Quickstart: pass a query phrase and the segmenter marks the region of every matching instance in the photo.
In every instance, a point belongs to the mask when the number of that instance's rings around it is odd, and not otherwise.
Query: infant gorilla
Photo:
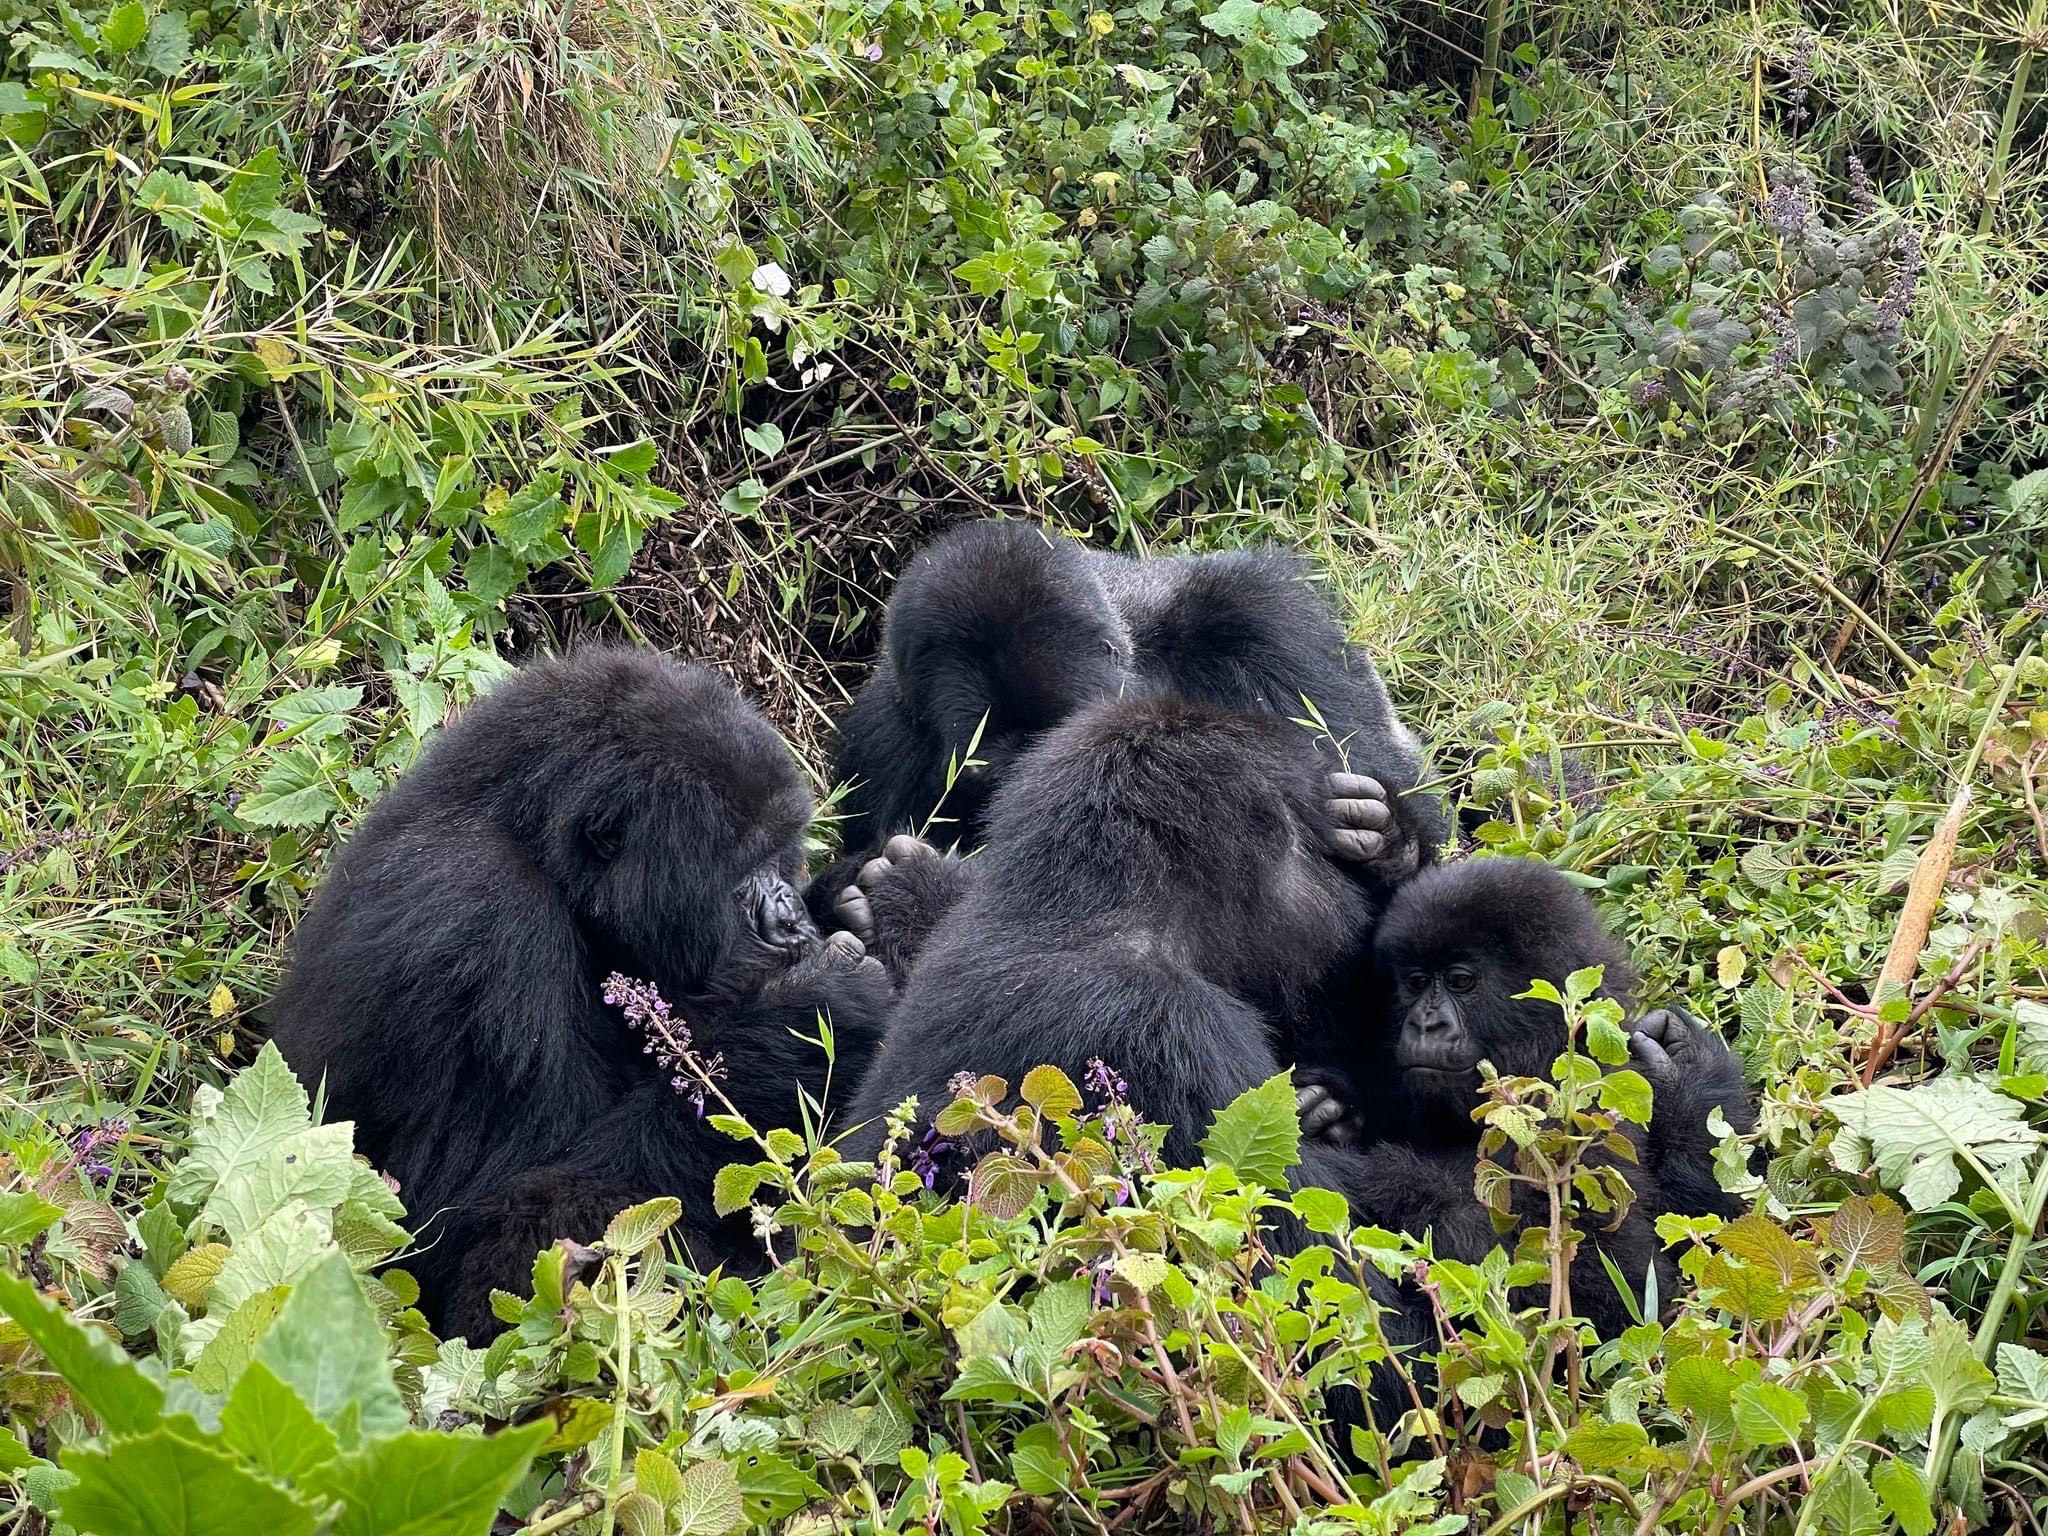
[[[1544,1078],[1567,1044],[1563,1014],[1554,1003],[1518,996],[1538,977],[1562,989],[1573,970],[1603,966],[1602,994],[1629,1006],[1635,986],[1633,971],[1587,897],[1551,867],[1535,860],[1478,859],[1423,871],[1394,894],[1373,937],[1374,970],[1386,1010],[1384,1024],[1367,1033],[1344,1064],[1304,1070],[1301,1100],[1305,1132],[1345,1145],[1364,1143],[1374,1180],[1357,1213],[1384,1226],[1418,1234],[1433,1230],[1436,1253],[1472,1263],[1503,1241],[1473,1191],[1480,1131],[1471,1114],[1481,1101],[1480,1061],[1489,1061],[1502,1075]],[[1677,1276],[1654,1232],[1655,1217],[1665,1212],[1734,1215],[1743,1208],[1714,1179],[1708,1117],[1717,1106],[1739,1132],[1755,1125],[1738,1063],[1722,1041],[1678,1009],[1662,1009],[1642,1017],[1630,1039],[1636,1066],[1653,1085],[1654,1107],[1649,1128],[1635,1136],[1640,1166],[1624,1168],[1637,1198],[1616,1230],[1591,1230],[1572,1274],[1574,1307],[1609,1336],[1629,1319],[1597,1255],[1603,1253],[1637,1287],[1654,1264],[1660,1272],[1659,1295],[1670,1295]],[[1518,1212],[1524,1223],[1544,1217],[1534,1209]]]
[[[683,1230],[703,1264],[760,1259],[745,1221],[716,1222],[709,1208],[710,1184],[733,1144],[707,1129],[603,994],[611,972],[656,985],[704,1054],[723,1053],[736,1067],[725,1089],[758,1127],[792,1124],[799,1090],[823,1098],[828,1063],[809,1037],[826,1016],[835,1032],[843,1086],[856,1083],[894,998],[884,973],[849,935],[822,942],[795,890],[813,806],[786,745],[722,677],[650,651],[594,650],[526,667],[450,725],[333,858],[267,1016],[280,1049],[310,1089],[324,1081],[330,1114],[356,1121],[358,1149],[399,1180],[423,1246],[405,1262],[422,1284],[422,1308],[445,1334],[491,1333],[491,1287],[522,1288],[536,1251],[562,1236],[594,1240],[618,1209],[664,1193],[684,1200]]]

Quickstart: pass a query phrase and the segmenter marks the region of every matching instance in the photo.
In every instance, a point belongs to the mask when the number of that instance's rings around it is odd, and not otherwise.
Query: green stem
[[[1468,114],[1470,120],[1476,121],[1482,102],[1490,102],[1498,72],[1498,61],[1505,20],[1506,0],[1488,0],[1482,56],[1479,70],[1474,79]]]
[[[1990,233],[2002,192],[2005,173],[2027,90],[2033,54],[2031,40],[2039,34],[2048,14],[2048,2],[2035,0],[2029,10],[2020,52],[2006,100],[2000,130],[1986,178],[1983,203],[1977,229],[1980,239]]]
[[[618,1323],[618,1348],[614,1371],[617,1383],[607,1486],[607,1496],[600,1536],[614,1536],[618,1495],[622,1476],[624,1440],[627,1434],[631,1363],[631,1313],[628,1299],[624,1260],[614,1255],[609,1262],[613,1273]]]

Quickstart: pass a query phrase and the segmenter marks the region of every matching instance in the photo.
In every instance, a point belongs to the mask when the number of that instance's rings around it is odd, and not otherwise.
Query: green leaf
[[[487,544],[471,552],[463,563],[463,585],[469,596],[486,608],[494,608],[513,592],[525,578],[528,569],[517,557],[496,544]]]
[[[252,1065],[235,1076],[223,1094],[203,1086],[195,1097],[192,1148],[173,1170],[166,1189],[170,1198],[181,1205],[200,1206],[230,1171],[311,1126],[310,1105],[306,1093],[273,1042],[266,1042]]]
[[[656,1244],[681,1216],[681,1202],[674,1197],[664,1196],[634,1206],[616,1215],[608,1226],[604,1238],[604,1246],[616,1254],[637,1255]]]
[[[1040,1176],[1034,1167],[1011,1153],[992,1150],[975,1166],[970,1179],[969,1197],[971,1202],[998,1220],[1009,1220],[1029,1207],[1040,1186]]]
[[[1926,1485],[1919,1471],[1902,1460],[1891,1459],[1885,1461],[1874,1470],[1871,1481],[1876,1494],[1907,1536],[1930,1536],[1935,1524],[1934,1514]]]
[[[143,42],[148,28],[147,9],[137,0],[111,10],[100,28],[100,40],[103,47],[109,54],[120,55],[131,51]]]
[[[1719,1438],[1733,1427],[1733,1395],[1738,1382],[1737,1374],[1728,1365],[1705,1356],[1690,1356],[1673,1361],[1666,1371],[1665,1397],[1671,1406],[1696,1416],[1712,1437]]]
[[[1293,1207],[1311,1232],[1322,1234],[1335,1234],[1345,1232],[1350,1226],[1349,1204],[1344,1196],[1329,1190],[1310,1186],[1296,1190],[1292,1197]]]
[[[2025,1160],[2041,1141],[2041,1134],[2025,1122],[2023,1107],[1976,1079],[1945,1075],[1909,1089],[1878,1085],[1828,1101],[1846,1133],[1835,1137],[1829,1150],[1838,1168],[1859,1173],[1873,1158],[1884,1181],[1899,1189],[1910,1209],[1924,1211],[1949,1201],[1961,1184],[1961,1163],[1973,1160],[1994,1174]]]
[[[780,452],[785,445],[785,435],[779,426],[771,421],[743,428],[742,435],[747,444],[760,454],[770,457]]]
[[[1653,1095],[1650,1082],[1632,1068],[1605,1073],[1599,1087],[1599,1101],[1602,1107],[1619,1114],[1636,1125],[1648,1125],[1652,1119]]]
[[[316,1417],[305,1401],[261,1361],[253,1361],[242,1371],[221,1413],[221,1439],[270,1477],[289,1484],[333,1458],[339,1450],[336,1434]]]
[[[1842,1461],[1818,1480],[1808,1505],[1802,1512],[1813,1516],[1811,1529],[1826,1532],[1828,1536],[1875,1536],[1888,1527],[1883,1513],[1860,1466],[1853,1461]]]
[[[1874,1197],[1852,1196],[1843,1200],[1828,1223],[1828,1243],[1847,1265],[1868,1268],[1896,1263],[1901,1258],[1906,1228],[1905,1214],[1896,1202],[1881,1194]]]
[[[236,169],[222,191],[226,207],[237,226],[244,226],[251,220],[277,205],[282,184],[280,155],[274,146],[266,146],[246,164]]]
[[[672,1536],[721,1536],[742,1523],[745,1513],[739,1481],[731,1465],[720,1459],[709,1459],[694,1463],[683,1471],[681,1493],[673,1506]]]
[[[560,531],[566,509],[559,495],[563,476],[551,471],[540,475],[508,499],[501,509],[487,516],[486,522],[491,531],[515,553],[524,556],[539,549],[550,536]]]
[[[714,1212],[721,1217],[731,1215],[748,1206],[764,1175],[755,1165],[737,1163],[722,1167],[714,1178],[713,1191]]]
[[[634,1473],[636,1490],[648,1494],[664,1510],[671,1509],[682,1496],[684,1486],[673,1459],[657,1451],[642,1449],[635,1454]]]
[[[338,1501],[342,1508],[331,1536],[487,1536],[503,1499],[521,1478],[549,1432],[549,1424],[541,1423],[505,1431],[490,1438],[408,1431],[372,1443],[358,1453],[337,1458],[309,1475],[306,1485]]]
[[[1220,1112],[1201,1147],[1206,1163],[1229,1165],[1241,1179],[1281,1191],[1287,1187],[1287,1171],[1299,1162],[1300,1128],[1291,1073],[1282,1072],[1242,1094]]]
[[[229,1455],[160,1427],[144,1435],[115,1438],[105,1452],[73,1449],[63,1454],[63,1467],[79,1480],[59,1495],[59,1511],[66,1522],[95,1536],[309,1536],[316,1526],[314,1512],[284,1490],[242,1468]]]
[[[1648,1443],[1647,1433],[1640,1425],[1625,1421],[1611,1423],[1587,1419],[1574,1427],[1564,1443],[1564,1453],[1589,1470],[1624,1468],[1633,1465]]]
[[[125,1339],[136,1339],[150,1333],[168,1298],[162,1286],[147,1265],[132,1260],[123,1264],[116,1283],[114,1315],[116,1324]]]
[[[332,1224],[327,1212],[314,1212],[296,1201],[282,1209],[233,1246],[208,1296],[208,1310],[215,1314],[231,1311],[260,1292],[294,1284],[332,1250]]]
[[[234,1307],[212,1338],[208,1340],[191,1369],[192,1383],[205,1393],[226,1394],[253,1357],[256,1344],[274,1322],[290,1291],[284,1285],[252,1294]],[[215,1306],[211,1311],[215,1316],[224,1309]]]
[[[176,75],[190,58],[190,25],[185,11],[173,7],[152,18],[138,61],[150,72],[167,79]]]
[[[0,1269],[0,1309],[17,1324],[65,1382],[73,1395],[113,1433],[129,1433],[153,1428],[161,1418],[165,1390],[104,1334],[85,1329],[40,1295],[28,1281]]]
[[[340,805],[329,784],[326,764],[317,753],[298,746],[278,754],[260,777],[257,791],[243,801],[235,813],[250,825],[276,827],[314,827],[322,824]]]
[[[1019,1089],[1021,1097],[1049,1119],[1071,1114],[1082,1107],[1082,1097],[1069,1077],[1056,1066],[1040,1065],[1026,1074]]]
[[[1745,1444],[1751,1447],[1796,1446],[1805,1427],[1808,1411],[1807,1402],[1803,1395],[1777,1382],[1758,1380],[1743,1383],[1735,1389],[1733,1396],[1733,1414],[1737,1431]]]
[[[333,1251],[296,1284],[276,1321],[259,1343],[254,1356],[299,1396],[319,1420],[334,1427],[347,1416],[369,1437],[402,1430],[410,1421],[392,1377],[383,1330],[361,1282],[340,1252]]]
[[[326,1210],[338,1206],[349,1194],[356,1165],[352,1149],[353,1125],[344,1122],[305,1129],[239,1157],[207,1201],[201,1214],[224,1231],[232,1243],[238,1243],[278,1212],[296,1201],[310,1209]]]
[[[23,1247],[44,1231],[63,1214],[63,1209],[28,1191],[0,1192],[0,1247]]]

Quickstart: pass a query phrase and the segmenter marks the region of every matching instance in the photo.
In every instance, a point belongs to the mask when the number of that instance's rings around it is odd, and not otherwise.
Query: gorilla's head
[[[1551,866],[1534,860],[1496,858],[1424,869],[1397,889],[1374,935],[1376,969],[1392,1022],[1389,1046],[1410,1098],[1454,1116],[1468,1116],[1480,1092],[1479,1061],[1489,1061],[1502,1075],[1543,1077],[1566,1044],[1563,1014],[1553,1002],[1518,997],[1538,977],[1562,989],[1572,971],[1595,965],[1604,966],[1603,994],[1624,998],[1635,985],[1625,954],[1605,930],[1591,901]]]
[[[1122,692],[1129,680],[1130,644],[1124,625],[1083,560],[1067,540],[1022,523],[987,523],[964,528],[933,545],[911,563],[891,600],[886,647],[909,715],[963,768],[939,809],[946,841],[979,842],[989,797],[1030,743],[1084,704]]]
[[[436,747],[436,764],[467,764],[489,814],[456,834],[509,837],[530,851],[573,915],[598,967],[654,979],[675,998],[701,991],[737,963],[757,964],[764,953],[796,958],[819,941],[794,890],[813,804],[787,746],[725,679],[709,670],[645,650],[594,649],[524,667],[518,678],[473,706]]]
[[[987,885],[1019,893],[1020,915],[1058,924],[1070,918],[1109,919],[1134,942],[1152,945],[1240,997],[1275,1006],[1297,997],[1358,945],[1369,911],[1357,885],[1324,852],[1326,777],[1305,731],[1277,717],[1239,714],[1169,696],[1101,700],[1045,734],[996,795],[990,816]]]

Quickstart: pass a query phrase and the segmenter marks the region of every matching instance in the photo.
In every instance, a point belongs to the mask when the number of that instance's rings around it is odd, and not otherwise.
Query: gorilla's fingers
[[[1297,1089],[1297,1113],[1303,1135],[1313,1139],[1333,1140],[1347,1113],[1347,1106],[1324,1085],[1317,1083],[1306,1083]]]
[[[1386,801],[1387,796],[1382,784],[1371,777],[1341,772],[1333,772],[1328,777],[1329,794],[1333,799]]]
[[[857,885],[850,885],[844,888],[833,904],[833,912],[845,932],[864,947],[875,939],[875,921],[871,905],[865,892]]]
[[[1329,832],[1329,843],[1333,852],[1339,857],[1360,863],[1370,863],[1382,857],[1386,850],[1386,838],[1378,831],[1337,828]]]
[[[858,935],[850,931],[836,931],[826,941],[826,949],[836,958],[858,959],[865,956],[865,944]]]
[[[895,866],[891,858],[886,856],[878,856],[867,861],[856,875],[856,887],[864,892],[871,893],[893,873]]]
[[[1327,803],[1328,814],[1338,827],[1371,830],[1385,832],[1394,825],[1393,812],[1384,800],[1365,798],[1332,798]]]
[[[887,859],[895,864],[906,864],[938,859],[942,856],[934,846],[906,833],[889,838],[884,851]]]
[[[1661,1043],[1650,1034],[1639,1029],[1630,1039],[1631,1048],[1647,1070],[1654,1083],[1659,1079],[1667,1081],[1676,1073],[1677,1068]]]
[[[1670,1056],[1685,1056],[1703,1044],[1699,1025],[1680,1009],[1661,1008],[1646,1014],[1635,1025],[1635,1033],[1657,1044],[1668,1061]]]

